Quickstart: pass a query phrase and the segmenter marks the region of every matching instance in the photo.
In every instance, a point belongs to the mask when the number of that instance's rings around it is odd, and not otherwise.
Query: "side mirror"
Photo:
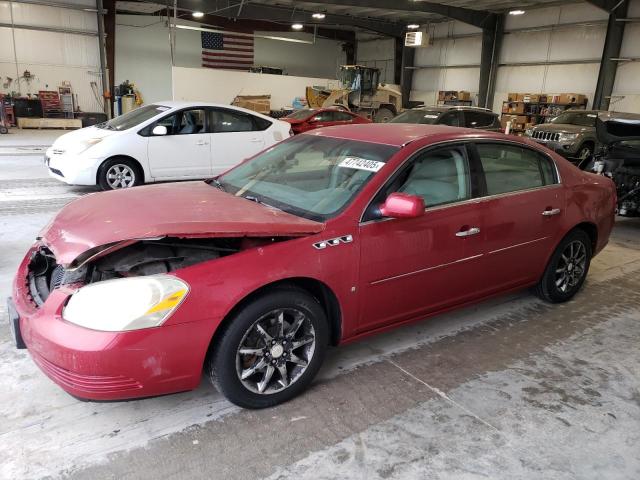
[[[423,198],[421,196],[413,195],[397,192],[389,194],[385,202],[381,205],[379,209],[382,216],[392,218],[413,218],[418,217],[424,214],[425,206]]]
[[[158,125],[153,128],[152,133],[153,135],[158,136],[164,136],[168,134],[168,131],[166,126],[160,125]]]

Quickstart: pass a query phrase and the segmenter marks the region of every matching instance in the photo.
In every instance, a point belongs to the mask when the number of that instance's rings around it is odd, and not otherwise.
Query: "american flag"
[[[252,36],[243,35],[235,33],[225,33],[201,32],[202,54],[202,67],[226,69],[247,70],[253,65],[254,45],[254,40]]]

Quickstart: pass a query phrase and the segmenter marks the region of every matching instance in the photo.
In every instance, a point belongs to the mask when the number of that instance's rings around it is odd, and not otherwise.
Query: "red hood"
[[[69,265],[80,255],[94,248],[116,243],[167,236],[186,237],[203,237],[244,236],[262,237],[281,236],[301,236],[321,232],[324,224],[295,216],[224,192],[204,182],[185,182],[181,183],[164,184],[93,194],[72,202],[63,208],[43,232],[42,239],[54,253],[59,263]]]

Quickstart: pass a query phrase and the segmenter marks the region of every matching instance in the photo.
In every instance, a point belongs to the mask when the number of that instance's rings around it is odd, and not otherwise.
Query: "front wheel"
[[[386,108],[381,108],[379,109],[378,109],[374,117],[374,122],[377,123],[386,123],[393,119],[395,115],[393,113],[390,109]]]
[[[100,167],[98,173],[98,183],[102,190],[113,190],[133,187],[139,185],[143,182],[142,177],[143,175],[138,165],[132,160],[125,158],[113,158],[103,163]]]
[[[577,229],[571,232],[562,240],[552,256],[541,279],[536,287],[536,292],[538,296],[547,301],[557,303],[568,301],[579,291],[583,284],[589,269],[592,252],[592,246],[590,237],[583,230]]]
[[[245,306],[233,317],[219,341],[215,343],[208,368],[211,381],[226,398],[238,406],[255,409],[275,406],[296,396],[308,387],[322,364],[328,341],[328,330],[326,317],[322,308],[316,299],[305,291],[294,287],[278,287],[264,294]]]

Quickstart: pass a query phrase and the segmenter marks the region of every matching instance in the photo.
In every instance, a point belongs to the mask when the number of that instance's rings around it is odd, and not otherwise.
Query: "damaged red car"
[[[41,233],[20,264],[8,308],[17,347],[26,347],[43,372],[70,394],[89,400],[129,399],[196,389],[203,371],[229,400],[244,407],[261,409],[290,399],[308,387],[321,364],[328,346],[342,344],[505,292],[532,286],[548,302],[568,301],[582,286],[592,257],[605,247],[614,222],[615,188],[610,179],[580,171],[558,155],[530,141],[494,133],[439,126],[374,124],[324,129],[300,135],[278,144],[211,181],[155,185],[86,196],[67,205]]]

